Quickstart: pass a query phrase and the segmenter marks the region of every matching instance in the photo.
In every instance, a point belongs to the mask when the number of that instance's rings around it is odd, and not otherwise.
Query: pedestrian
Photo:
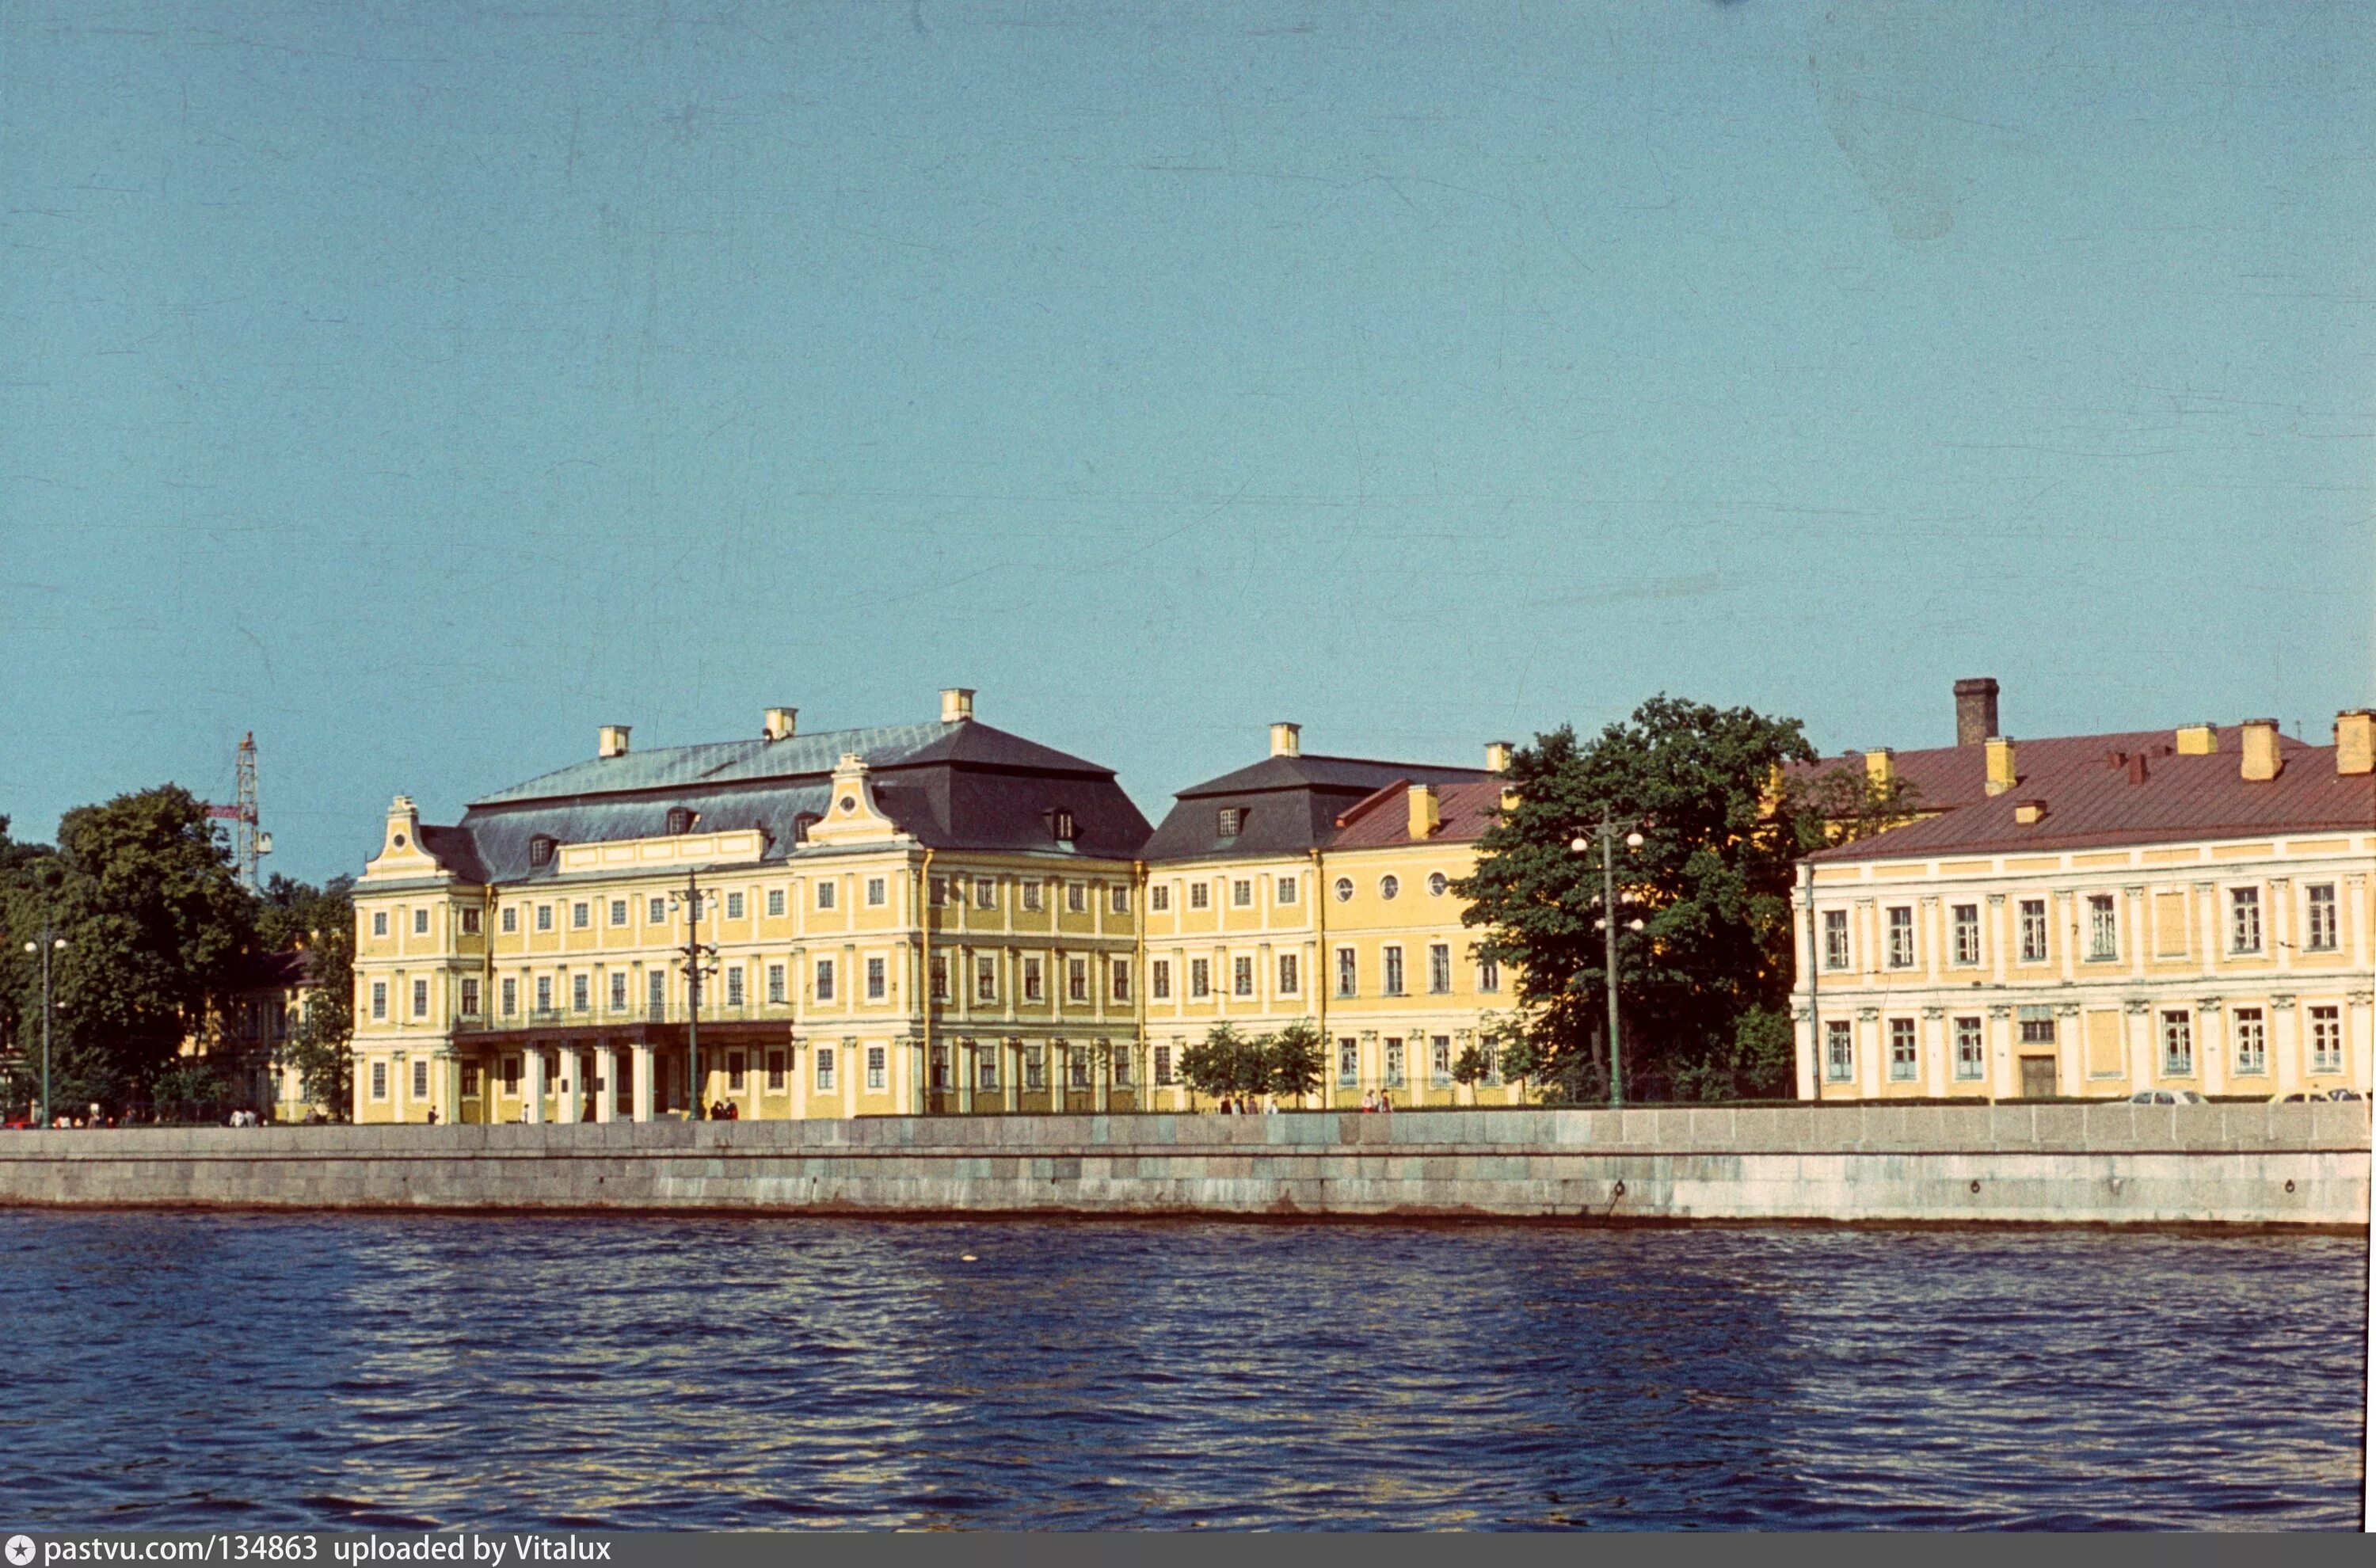
[[[1379,1111],[1383,1113],[1390,1113],[1395,1110],[1390,1091],[1381,1091],[1379,1098]]]
[[[1379,1110],[1377,1091],[1372,1089],[1365,1091],[1362,1103],[1362,1112],[1367,1113],[1374,1113]]]
[[[439,1123],[439,1113],[436,1108],[433,1107],[428,1111],[426,1120],[428,1124],[434,1125]]]

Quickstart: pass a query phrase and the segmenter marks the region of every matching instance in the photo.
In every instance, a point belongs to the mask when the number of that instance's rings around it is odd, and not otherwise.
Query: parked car
[[[2174,1090],[2141,1090],[2130,1097],[2129,1103],[2152,1105],[2201,1104],[2209,1103],[2203,1095],[2194,1091],[2183,1089]]]
[[[2330,1091],[2325,1098],[2333,1101],[2362,1101],[2367,1098],[2356,1089],[2346,1087],[2341,1087]]]
[[[2296,1090],[2272,1096],[2271,1103],[2289,1104],[2294,1103],[2324,1102],[2328,1098],[2326,1094],[2316,1091]]]

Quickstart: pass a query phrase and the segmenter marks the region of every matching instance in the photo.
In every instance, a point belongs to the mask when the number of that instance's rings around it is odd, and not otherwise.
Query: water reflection
[[[0,1475],[15,1523],[112,1526],[1261,1526],[2356,1525],[2365,1246],[2326,1238],[1090,1223],[1004,1225],[560,1218],[308,1218],[0,1213],[0,1303],[16,1375],[0,1416]]]

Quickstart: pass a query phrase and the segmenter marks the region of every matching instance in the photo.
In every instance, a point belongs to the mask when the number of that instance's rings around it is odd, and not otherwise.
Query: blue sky
[[[1308,750],[1458,761],[1564,721],[1596,728],[1658,690],[1801,717],[1820,746],[1946,743],[1954,677],[1995,674],[2014,736],[2272,715],[2321,739],[2335,709],[2371,702],[2370,214],[2376,214],[2376,19],[2342,7],[1845,5],[742,5],[621,0],[549,6],[19,3],[0,16],[0,810],[42,837],[66,806],[169,778],[227,799],[238,735],[256,732],[276,869],[314,879],[359,866],[394,791],[449,820],[470,797],[590,754],[599,722],[632,722],[638,747],[756,732],[764,706],[798,705],[803,730],[930,718],[941,685],[978,686],[983,719],[1110,764],[1152,817],[1178,787],[1258,757],[1270,719],[1301,720]]]

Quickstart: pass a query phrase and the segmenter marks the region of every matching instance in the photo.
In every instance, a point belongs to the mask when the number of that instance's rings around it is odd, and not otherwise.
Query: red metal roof
[[[1495,776],[1479,781],[1437,786],[1440,827],[1424,841],[1410,837],[1407,799],[1410,781],[1399,780],[1377,790],[1337,818],[1338,829],[1325,847],[1330,849],[1377,848],[1420,843],[1465,842],[1477,840],[1493,822],[1500,804],[1503,779]]]
[[[1981,744],[1895,752],[1891,762],[1895,775],[1912,784],[1916,809],[1926,814],[1985,801],[1986,747]],[[2027,790],[2029,778],[2057,775],[2069,766],[2103,766],[2109,753],[2146,754],[2150,761],[2175,754],[2176,734],[2172,729],[2014,740],[2014,766]],[[1788,766],[1786,774],[1803,782],[1842,766],[1862,769],[1865,754],[1857,752]],[[2217,753],[2232,769],[2239,766],[2241,726],[2217,727]],[[2316,748],[2279,732],[2279,748],[2284,755]]]

